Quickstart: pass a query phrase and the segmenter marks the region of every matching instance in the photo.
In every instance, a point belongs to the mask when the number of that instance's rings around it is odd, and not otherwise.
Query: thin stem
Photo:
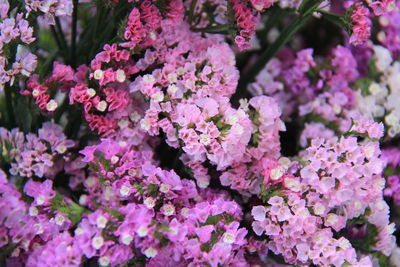
[[[280,18],[284,16],[287,11],[278,7],[271,7],[267,12],[268,18],[265,24],[265,26],[259,33],[260,39],[262,46],[265,46],[266,44],[267,35],[272,28],[280,21]]]
[[[66,52],[68,49],[68,47],[63,30],[62,31],[62,27],[60,21],[58,17],[55,18],[56,25],[60,38],[61,43],[63,48]]]
[[[59,109],[58,108],[54,116],[55,123],[56,122],[57,124],[60,120],[62,116],[62,115],[67,107],[68,107],[69,101],[69,97],[67,96],[65,96],[65,98],[62,103]]]
[[[63,47],[61,41],[59,37],[56,29],[54,25],[51,25],[50,28],[53,36],[56,42],[58,47],[61,50],[59,51],[63,51]]]
[[[189,20],[189,25],[191,25],[193,21],[194,17],[195,8],[197,3],[197,0],[192,0],[190,4],[189,11],[188,22]]]
[[[77,24],[78,12],[78,8],[79,0],[73,0],[73,11],[72,22],[71,41],[71,63],[72,67],[75,67],[76,63],[76,46]]]
[[[276,40],[263,52],[259,58],[248,70],[248,71],[241,75],[239,82],[238,89],[234,96],[235,100],[245,95],[246,95],[247,91],[246,87],[248,83],[253,81],[258,74],[264,67],[276,54],[291,38],[295,33],[305,25],[307,21],[311,18],[312,14],[317,8],[321,1],[304,0],[300,9],[300,14],[284,29]]]
[[[10,128],[15,127],[15,117],[13,108],[12,97],[12,90],[11,86],[7,83],[4,88],[5,97],[6,103],[7,113],[8,119],[8,123]]]
[[[239,84],[239,88],[243,89],[242,87],[253,81],[256,76],[271,59],[272,59],[282,46],[284,46],[290,39],[305,23],[308,19],[308,17],[303,19],[303,18],[298,17],[290,23],[281,33],[277,39],[264,51],[256,62],[256,63],[252,65],[248,71],[242,75]]]
[[[213,33],[228,33],[231,26],[228,24],[223,24],[221,25],[213,26],[202,28],[191,28],[191,30],[196,32]]]

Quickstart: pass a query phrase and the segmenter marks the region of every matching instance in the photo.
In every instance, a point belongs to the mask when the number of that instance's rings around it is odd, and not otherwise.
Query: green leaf
[[[19,100],[16,106],[16,112],[15,114],[16,122],[18,126],[24,133],[28,133],[31,131],[32,119],[32,111],[29,107],[28,99],[25,97],[23,97],[18,99]]]
[[[76,224],[81,220],[82,216],[82,214],[86,212],[87,210],[83,207],[79,205],[72,201],[67,202],[64,198],[64,196],[59,193],[57,193],[55,197],[51,200],[51,208],[56,211],[66,214],[71,221],[75,224]]]
[[[369,87],[373,81],[373,80],[369,79],[371,78],[366,77],[358,80],[354,83],[355,89],[361,89],[361,92],[363,96],[369,95],[370,94],[369,89]]]
[[[198,32],[212,33],[216,33],[227,34],[232,27],[232,25],[228,24],[220,24],[222,25],[213,26],[202,28],[192,28],[193,31]]]
[[[206,221],[205,223],[201,224],[202,226],[207,225],[215,225],[222,219],[221,215],[217,215],[213,216],[209,216]]]
[[[318,9],[317,11],[323,15],[323,19],[324,18],[331,22],[335,24],[346,31],[348,35],[351,35],[352,33],[352,24],[349,20],[347,16],[345,16],[338,14],[330,12],[324,10]]]

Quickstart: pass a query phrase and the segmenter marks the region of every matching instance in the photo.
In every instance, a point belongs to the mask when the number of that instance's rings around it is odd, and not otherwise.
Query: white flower
[[[97,217],[96,221],[97,227],[103,229],[105,228],[108,221],[107,218],[106,218],[102,215],[101,215]]]
[[[149,208],[153,208],[155,206],[155,202],[153,198],[149,197],[144,200],[144,204]]]
[[[301,186],[299,181],[295,179],[291,178],[285,178],[285,186],[289,189],[295,192],[299,192],[301,190]]]
[[[146,83],[151,84],[155,82],[155,80],[154,76],[150,74],[147,74],[143,76],[143,82]]]
[[[92,244],[93,248],[95,248],[97,250],[101,248],[103,246],[104,242],[104,241],[103,237],[99,236],[95,237],[92,240]]]
[[[108,266],[110,264],[110,260],[109,257],[105,256],[101,257],[100,257],[98,261],[98,262],[100,265],[101,266]]]
[[[160,91],[156,93],[151,96],[152,100],[159,102],[163,101],[164,99],[164,94]]]
[[[95,70],[93,74],[95,79],[98,80],[102,79],[103,75],[103,71],[100,69],[96,70]]]
[[[86,90],[86,93],[91,97],[92,97],[96,95],[96,91],[92,88],[90,88]]]
[[[36,202],[38,205],[42,205],[43,204],[45,200],[43,196],[41,195],[40,195],[36,198]]]
[[[210,183],[209,179],[200,179],[202,180],[197,180],[197,185],[201,188],[206,188],[208,187]]]
[[[128,234],[123,234],[121,240],[123,244],[128,245],[130,244],[133,239],[132,235]]]
[[[126,78],[126,75],[124,71],[125,70],[119,69],[116,72],[116,80],[121,83],[125,82]]]
[[[140,125],[143,130],[148,131],[150,128],[150,124],[148,120],[144,119],[143,118],[140,122]]]
[[[235,242],[235,236],[233,234],[229,233],[225,233],[223,237],[224,244],[225,243],[231,244]]]
[[[374,52],[374,56],[375,64],[377,68],[380,72],[384,72],[390,65],[392,61],[392,59],[391,54],[389,50],[381,46],[377,45],[376,44],[373,48]]]
[[[67,147],[65,145],[61,144],[56,147],[56,151],[61,154],[65,153],[67,149]]]
[[[211,139],[208,134],[201,134],[200,137],[200,143],[204,145],[209,145],[211,141]]]
[[[85,186],[90,188],[91,187],[95,186],[97,183],[97,178],[93,177],[94,176],[89,176],[84,182]]]
[[[103,100],[99,102],[96,107],[97,109],[98,110],[102,112],[104,112],[107,108],[108,105],[106,101]]]
[[[34,206],[31,206],[29,209],[29,215],[32,216],[37,216],[39,213],[38,209]]]
[[[325,206],[319,203],[317,203],[313,208],[314,212],[316,215],[320,215],[324,214],[325,210]]]
[[[157,250],[151,247],[147,249],[144,252],[145,256],[149,258],[153,258],[154,257],[158,254]]]
[[[46,106],[47,111],[51,112],[57,109],[58,105],[58,103],[56,101],[52,99],[52,100],[49,101]]]
[[[171,187],[170,185],[163,183],[160,185],[160,192],[165,193],[169,192],[169,191]]]
[[[128,196],[130,192],[130,188],[124,185],[123,185],[120,190],[121,197],[122,196]]]
[[[280,178],[281,178],[285,171],[285,168],[283,166],[279,166],[279,167],[272,169],[270,173],[270,177],[272,180],[276,180]]]
[[[139,236],[142,237],[146,236],[148,232],[148,231],[147,227],[143,226],[141,226],[136,230],[138,231],[136,231]]]
[[[179,88],[174,84],[172,84],[168,86],[167,91],[170,95],[171,95],[177,92]]]
[[[111,157],[111,162],[112,164],[116,164],[119,160],[119,157],[115,155]]]
[[[163,213],[165,216],[169,216],[173,215],[175,211],[175,207],[173,205],[169,204],[165,204],[162,208]]]
[[[61,214],[57,214],[55,218],[55,220],[56,224],[60,226],[64,223],[65,219],[65,217]]]
[[[135,111],[136,112],[131,113],[130,116],[129,115],[131,121],[133,122],[137,122],[139,121],[141,117],[140,114]]]

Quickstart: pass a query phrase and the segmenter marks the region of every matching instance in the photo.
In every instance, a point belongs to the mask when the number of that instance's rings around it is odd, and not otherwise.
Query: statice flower
[[[5,160],[11,164],[10,174],[28,177],[36,176],[41,178],[44,177],[54,177],[59,170],[60,165],[57,163],[60,161],[68,161],[68,149],[72,148],[75,144],[74,141],[67,139],[60,126],[50,123],[44,123],[42,127],[39,130],[37,135],[32,133],[25,135],[21,132],[15,129],[10,132],[4,128],[0,128],[0,148]]]
[[[151,135],[158,135],[161,128],[166,135],[168,144],[173,147],[182,147],[183,151],[194,161],[204,162],[206,158],[216,165],[218,169],[224,169],[233,162],[240,160],[251,135],[251,121],[243,109],[233,109],[226,98],[233,94],[237,81],[237,71],[233,65],[234,61],[232,52],[227,45],[211,40],[205,40],[198,35],[188,32],[187,25],[180,25],[178,29],[174,28],[174,33],[170,32],[170,28],[165,28],[163,37],[167,43],[172,34],[177,36],[170,45],[175,44],[177,38],[181,39],[176,48],[171,48],[170,53],[165,55],[164,68],[154,70],[152,74],[140,75],[130,86],[131,93],[139,91],[150,101],[150,106],[141,122],[141,127]],[[193,39],[198,39],[197,46],[192,47],[187,51],[189,42],[193,42]],[[220,57],[221,53],[225,54],[223,62]],[[188,56],[183,55],[188,52]]]
[[[285,130],[285,124],[280,120],[281,113],[280,108],[273,98],[265,96],[258,96],[250,99],[249,103],[242,101],[242,107],[246,109],[251,114],[251,118],[254,125],[251,140],[247,147],[244,155],[242,161],[235,163],[223,173],[220,177],[221,184],[225,186],[229,186],[245,195],[254,194],[258,194],[260,189],[259,185],[262,179],[262,172],[266,165],[280,157],[280,153],[279,132]]]
[[[371,35],[371,31],[372,23],[371,18],[375,16],[379,16],[386,13],[390,4],[394,1],[393,0],[385,1],[379,1],[381,0],[365,2],[354,0],[356,1],[344,1],[344,6],[348,8],[349,7],[352,9],[350,18],[353,25],[351,29],[352,31],[349,42],[354,45],[359,45],[365,43],[369,39]]]
[[[13,17],[7,15],[9,6],[4,6],[2,10],[2,20],[0,23],[0,89],[2,89],[6,84],[13,85],[18,77],[29,77],[36,67],[37,63],[37,56],[31,53],[27,46],[36,40],[33,34],[33,27],[30,26],[28,21],[23,18],[24,13],[18,13]],[[12,50],[14,54],[11,54],[7,51],[14,41],[17,45],[16,49]]]
[[[350,50],[342,46],[338,46],[331,50],[330,56],[318,65],[314,57],[312,49],[306,49],[295,52],[288,50],[284,51],[280,57],[273,58],[256,77],[255,82],[249,84],[248,88],[252,95],[256,95],[265,94],[269,96],[273,96],[280,105],[284,119],[296,112],[299,111],[301,115],[308,114],[314,107],[318,109],[317,113],[328,113],[333,116],[332,112],[327,110],[333,108],[339,113],[343,105],[346,109],[352,105],[354,96],[351,90],[351,82],[355,81],[359,76],[357,69],[357,62]],[[336,99],[331,102],[336,107],[330,107],[322,103],[327,101],[326,97],[331,98],[345,98],[348,100],[340,100],[338,104]],[[331,94],[336,94],[336,96],[331,96]]]
[[[397,104],[399,98],[400,92],[398,84],[400,69],[400,63],[392,60],[391,52],[387,49],[381,46],[374,46],[371,61],[375,65],[375,70],[370,70],[370,75],[378,75],[380,80],[376,81],[366,78],[359,81],[357,88],[357,108],[363,116],[370,119],[374,119],[385,123],[387,136],[391,139],[400,133],[400,110]]]
[[[49,24],[55,24],[54,18],[57,17],[72,16],[72,11],[73,5],[71,0],[25,0],[25,7],[28,12],[28,14],[33,11],[43,13],[44,18],[48,21]]]
[[[32,253],[29,257],[26,263],[26,266],[41,266],[58,265],[62,264],[62,266],[75,266],[81,264],[81,259],[83,255],[82,251],[73,243],[74,240],[68,232],[63,232],[58,235],[52,240],[48,242],[43,246],[41,246]]]
[[[399,1],[393,1],[391,10],[380,16],[378,20],[379,29],[376,35],[376,38],[380,44],[392,52],[393,58],[398,58],[400,50],[400,42],[397,37],[400,30],[398,23],[400,14],[399,9]]]
[[[276,253],[283,254],[287,262],[295,263],[299,262],[306,263],[310,261],[316,264],[341,266],[345,261],[353,265],[358,262],[355,251],[350,242],[343,237],[335,240],[333,234],[343,229],[347,221],[361,216],[365,223],[377,230],[378,234],[369,245],[369,249],[379,251],[386,255],[390,255],[396,240],[392,235],[394,226],[389,224],[387,206],[383,200],[382,191],[384,180],[380,175],[383,167],[383,162],[378,158],[380,154],[378,143],[374,139],[382,136],[382,132],[377,135],[369,133],[365,128],[361,133],[366,133],[369,140],[359,144],[355,136],[325,139],[314,139],[301,157],[301,165],[294,169],[281,164],[280,174],[276,175],[277,167],[265,173],[265,195],[268,206],[257,206],[252,208],[253,224],[253,229],[257,235],[261,235],[265,232],[271,239],[268,247]],[[361,259],[365,266],[373,266],[367,260]],[[277,183],[282,183],[284,190],[276,187]],[[361,127],[353,126],[352,131],[358,131]],[[299,168],[299,175],[292,172]],[[288,249],[296,247],[296,251]],[[288,222],[283,225],[279,222]]]
[[[259,17],[253,9],[246,5],[245,1],[237,0],[230,0],[234,14],[238,29],[239,34],[235,38],[235,42],[239,49],[243,50],[247,49],[251,47],[249,40],[255,33],[256,26],[259,22]],[[255,1],[251,1],[253,6],[257,11],[261,11],[263,8],[271,6],[269,2],[268,5],[264,6],[265,3],[260,5],[260,3],[255,3]]]
[[[0,231],[2,234],[0,240],[0,247],[9,242],[16,244],[13,248],[11,258],[18,259],[23,259],[30,255],[34,247],[39,247],[47,242],[57,238],[59,233],[68,229],[70,224],[66,214],[58,212],[49,208],[50,201],[54,198],[55,194],[52,188],[52,182],[48,180],[43,183],[29,181],[25,188],[28,196],[35,196],[36,200],[33,204],[29,204],[24,201],[25,197],[17,190],[16,186],[9,182],[4,172],[0,169],[0,207],[2,211],[0,214],[0,220],[1,224]]]

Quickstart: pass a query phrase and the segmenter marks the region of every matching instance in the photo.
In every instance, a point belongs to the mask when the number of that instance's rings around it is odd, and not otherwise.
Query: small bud
[[[92,88],[90,88],[86,90],[87,94],[91,97],[92,97],[96,95],[96,91]]]
[[[132,235],[128,234],[123,234],[121,240],[123,244],[128,245],[132,242],[133,238]]]
[[[98,261],[99,265],[102,266],[108,266],[110,264],[110,260],[109,257],[105,256],[101,257],[100,257]]]
[[[104,101],[101,101],[98,103],[96,109],[102,112],[104,112],[107,108],[107,102],[103,100]]]
[[[93,248],[97,249],[96,250],[101,248],[103,246],[104,242],[104,241],[103,237],[99,236],[95,237],[92,240],[92,244]]]
[[[101,216],[97,217],[96,221],[97,227],[103,229],[105,228],[108,221],[107,218],[106,219],[103,215],[99,215]]]
[[[119,69],[116,72],[116,77],[117,81],[121,83],[125,82],[126,78],[126,75],[124,71],[125,70]]]
[[[103,75],[103,71],[99,69],[95,71],[94,72],[94,77],[97,81],[98,80],[102,79]]]
[[[130,193],[130,188],[124,185],[123,185],[120,190],[121,197],[122,196],[128,196]]]
[[[52,99],[52,100],[49,101],[46,106],[47,111],[52,112],[57,109],[58,105],[56,101]]]
[[[149,197],[144,200],[144,204],[149,208],[153,208],[155,206],[155,202],[153,198]]]
[[[149,247],[151,248],[146,249],[144,252],[145,256],[149,258],[151,258],[155,257],[158,253],[156,249]]]
[[[235,236],[230,233],[225,233],[223,239],[224,243],[231,244],[235,242]]]

